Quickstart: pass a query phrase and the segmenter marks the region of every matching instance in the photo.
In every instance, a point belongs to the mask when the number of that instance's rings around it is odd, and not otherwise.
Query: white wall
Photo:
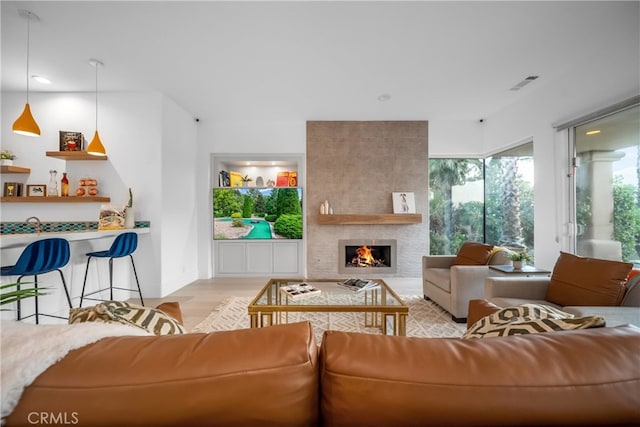
[[[162,193],[160,230],[161,240],[161,251],[162,295],[167,295],[198,278],[197,263],[197,240],[198,230],[196,218],[196,170],[194,166],[197,162],[197,128],[193,118],[172,100],[165,97],[163,101],[162,128],[162,166],[158,189]]]
[[[14,164],[31,168],[31,174],[21,178],[16,175],[1,175],[2,179],[25,180],[29,183],[48,184],[50,169],[56,169],[60,180],[62,170],[68,172],[71,190],[75,191],[79,177],[90,175],[98,180],[101,195],[110,196],[112,204],[125,205],[128,200],[128,187],[132,188],[137,220],[151,220],[150,234],[140,236],[139,247],[134,256],[144,296],[149,297],[164,296],[196,278],[195,260],[188,255],[195,246],[194,214],[182,206],[194,206],[194,161],[196,141],[196,126],[184,110],[159,93],[100,93],[98,130],[108,155],[108,161],[66,161],[45,156],[45,151],[58,151],[58,130],[81,131],[89,141],[92,137],[95,127],[95,99],[93,93],[31,93],[30,100],[32,111],[42,133],[38,139],[14,134],[11,130],[12,123],[24,107],[24,93],[2,93],[2,148],[13,150],[18,157]],[[97,221],[101,204],[10,204],[2,203],[1,221],[22,221],[29,216],[36,215],[43,221]],[[73,294],[79,297],[85,259],[83,253],[73,259],[68,271],[80,281],[73,280]],[[2,265],[10,264],[14,255],[3,250]],[[111,242],[100,241],[98,247],[85,250],[106,249]],[[129,271],[130,267],[124,263],[122,270]],[[174,159],[177,163],[176,168],[170,165]],[[82,270],[82,274],[74,274],[78,268]]]

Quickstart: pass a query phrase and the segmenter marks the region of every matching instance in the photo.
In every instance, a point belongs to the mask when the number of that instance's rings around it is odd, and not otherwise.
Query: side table
[[[522,276],[543,275],[549,275],[551,272],[547,270],[540,269],[534,266],[526,265],[519,269],[514,269],[513,265],[490,265],[489,267],[490,269],[499,273],[511,276],[514,275]]]

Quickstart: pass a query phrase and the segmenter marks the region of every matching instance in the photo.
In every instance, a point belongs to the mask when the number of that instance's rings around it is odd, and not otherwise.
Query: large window
[[[429,204],[430,226],[430,253],[434,255],[441,254],[455,254],[464,241],[484,241],[484,216],[483,163],[481,159],[429,159],[430,200]]]
[[[455,254],[464,241],[476,241],[518,249],[526,249],[533,255],[533,171],[532,142],[507,151],[502,152],[485,159],[429,159],[430,200],[430,253],[434,255],[439,254]]]
[[[503,246],[518,250],[526,249],[530,254],[534,255],[534,213],[533,190],[534,186],[533,173],[533,143],[528,143],[509,150],[498,153],[489,158],[485,159],[486,171],[486,225],[485,242],[490,244]]]
[[[640,206],[639,185],[640,165],[639,161],[640,139],[640,106],[636,105],[597,118],[573,127],[573,145],[575,172],[574,177],[575,199],[573,215],[575,219],[575,249],[577,254],[592,257],[628,261],[638,263],[640,244]]]

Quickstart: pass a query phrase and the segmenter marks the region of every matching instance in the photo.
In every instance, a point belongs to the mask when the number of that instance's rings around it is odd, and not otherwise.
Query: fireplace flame
[[[373,250],[365,245],[363,245],[355,250],[356,257],[352,261],[352,263],[357,265],[361,267],[366,267],[376,265],[379,261],[376,260],[373,255]]]

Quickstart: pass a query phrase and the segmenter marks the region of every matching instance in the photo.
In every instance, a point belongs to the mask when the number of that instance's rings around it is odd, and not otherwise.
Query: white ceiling
[[[26,9],[40,16],[40,22],[32,24],[30,74],[44,75],[54,82],[48,87],[31,80],[31,91],[94,91],[95,69],[87,63],[95,57],[106,64],[99,72],[100,91],[160,91],[201,120],[263,120],[384,119],[473,120],[485,117],[573,72],[591,56],[604,49],[616,49],[619,42],[638,35],[639,2],[434,2],[266,2],[200,2],[1,1],[2,91],[25,91],[26,20],[18,15],[18,9]],[[518,92],[508,90],[530,74],[541,76]],[[381,103],[377,98],[382,94],[390,94],[392,99]]]

